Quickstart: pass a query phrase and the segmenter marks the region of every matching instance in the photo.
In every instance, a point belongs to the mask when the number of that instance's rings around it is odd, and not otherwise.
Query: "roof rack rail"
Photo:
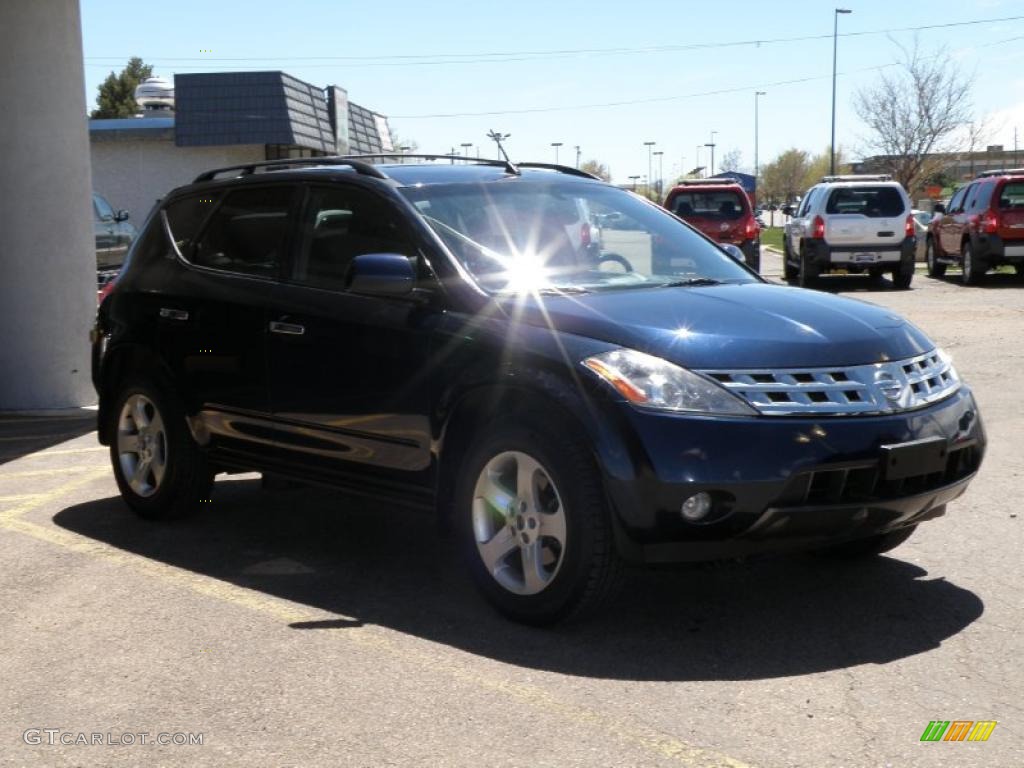
[[[995,169],[982,172],[977,175],[978,178],[1007,175],[1024,175],[1024,168],[1012,168],[1008,169]]]
[[[878,181],[892,181],[891,174],[853,174],[849,175],[826,175],[821,178],[821,183],[833,182]]]
[[[597,180],[601,180],[598,176],[574,167],[556,164],[541,162],[519,162],[517,166],[528,168],[552,170],[570,175]]]
[[[237,176],[252,175],[258,168],[265,171],[276,170],[284,170],[292,167],[326,165],[349,166],[358,173],[365,175],[383,179],[388,178],[383,172],[370,163],[366,163],[350,157],[330,156],[305,158],[284,158],[276,160],[242,164],[214,169],[201,173],[192,182],[196,183],[213,180],[219,175],[231,171],[238,171]]]
[[[410,154],[404,154],[400,152],[384,152],[345,156],[352,159],[391,158],[398,160],[407,159],[441,160],[460,161],[492,166],[503,166],[509,174],[519,175],[517,165],[502,159],[478,158],[447,154],[428,154],[424,153]]]
[[[698,185],[741,185],[737,179],[726,177],[709,177],[696,179],[687,178],[681,179],[675,183],[677,186]]]

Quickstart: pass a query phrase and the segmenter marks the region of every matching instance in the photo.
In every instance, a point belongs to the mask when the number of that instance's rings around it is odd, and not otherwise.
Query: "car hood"
[[[643,351],[695,369],[732,369],[849,366],[906,358],[932,350],[935,345],[918,329],[892,311],[860,301],[816,291],[757,283],[698,287],[630,289],[582,294],[523,296],[502,300],[509,314],[522,322]]]

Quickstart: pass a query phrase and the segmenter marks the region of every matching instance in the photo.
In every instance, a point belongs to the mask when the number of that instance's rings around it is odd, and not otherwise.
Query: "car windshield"
[[[744,212],[743,203],[737,191],[690,191],[677,193],[672,200],[672,209],[675,214],[681,217],[695,217],[728,221],[740,218]]]
[[[499,182],[431,185],[401,189],[446,245],[485,290],[497,292],[517,292],[535,290],[600,290],[722,283],[751,282],[757,279],[713,244],[674,217],[634,195],[610,186],[578,181],[541,182],[512,180]]]

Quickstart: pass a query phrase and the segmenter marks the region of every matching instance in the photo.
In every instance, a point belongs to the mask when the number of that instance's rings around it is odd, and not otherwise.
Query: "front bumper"
[[[606,478],[616,521],[620,552],[629,560],[652,562],[709,560],[753,554],[810,548],[898,529],[941,515],[947,503],[962,494],[982,462],[986,441],[983,426],[971,393],[965,386],[950,398],[921,410],[882,416],[798,418],[780,417],[722,418],[657,414],[622,406],[634,437],[634,471],[625,477],[621,468]],[[882,447],[935,437],[948,441],[948,459],[942,471],[888,481],[882,462]],[[711,494],[716,506],[705,522],[689,523],[679,512],[683,500],[702,490]]]

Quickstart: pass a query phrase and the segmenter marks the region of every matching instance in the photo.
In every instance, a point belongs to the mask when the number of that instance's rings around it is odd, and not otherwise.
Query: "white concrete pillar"
[[[91,208],[91,186],[79,0],[1,0],[0,5],[0,263],[0,410],[68,408],[96,401],[90,381],[88,331],[95,313],[95,256]]]

